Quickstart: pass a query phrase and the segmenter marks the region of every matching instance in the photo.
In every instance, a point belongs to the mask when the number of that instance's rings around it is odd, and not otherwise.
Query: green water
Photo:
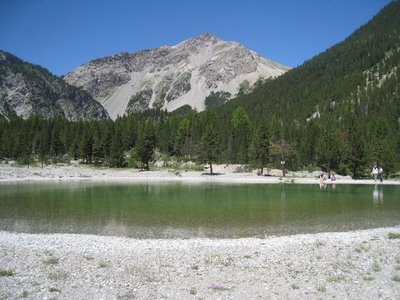
[[[339,185],[334,189],[330,186],[321,190],[318,185],[275,184],[267,185],[229,185],[207,184],[192,185],[180,184],[107,184],[88,182],[74,183],[20,183],[0,185],[0,229],[19,232],[68,233],[81,233],[124,236],[143,238],[181,238],[200,237],[223,238],[310,233],[329,231],[340,231],[400,225],[400,186],[369,186]]]

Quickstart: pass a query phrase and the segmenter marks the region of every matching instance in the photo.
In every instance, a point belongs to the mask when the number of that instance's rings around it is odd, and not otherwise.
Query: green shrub
[[[396,275],[392,277],[392,280],[398,282],[400,282],[400,275]]]
[[[15,274],[14,271],[10,270],[0,270],[0,277],[13,276]]]
[[[389,239],[400,239],[400,233],[389,233],[388,236]]]
[[[59,259],[57,258],[50,258],[44,261],[45,265],[57,265],[59,263]]]

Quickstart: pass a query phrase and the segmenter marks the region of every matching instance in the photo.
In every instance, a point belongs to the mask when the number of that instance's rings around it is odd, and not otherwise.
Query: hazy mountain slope
[[[212,92],[223,91],[234,95],[238,93],[240,86],[245,87],[251,85],[261,77],[265,78],[276,77],[286,72],[288,68],[263,58],[254,52],[247,49],[238,43],[223,41],[209,34],[204,34],[198,37],[184,41],[174,46],[165,46],[150,50],[144,50],[131,54],[123,53],[108,57],[97,59],[79,67],[65,76],[65,80],[70,84],[81,87],[87,91],[106,108],[112,119],[127,112],[137,112],[153,107],[174,110],[184,105],[188,105],[199,110],[204,110],[204,99]]]
[[[0,51],[0,113],[5,119],[14,114],[25,119],[34,114],[44,118],[49,118],[57,116],[63,116],[70,120],[87,119],[107,119],[108,115],[104,108],[86,92],[70,85],[66,83],[60,78],[53,75],[44,68],[25,62],[11,54],[6,52]]]
[[[366,118],[381,114],[392,120],[400,116],[399,80],[400,62],[400,1],[394,1],[388,5],[369,22],[357,30],[345,40],[306,62],[301,66],[291,70],[275,80],[263,84],[252,93],[233,100],[223,106],[220,111],[230,115],[237,105],[244,106],[252,118],[259,120],[274,117],[284,121],[288,124],[295,122],[298,126],[313,118],[330,114],[339,122],[347,114]]]

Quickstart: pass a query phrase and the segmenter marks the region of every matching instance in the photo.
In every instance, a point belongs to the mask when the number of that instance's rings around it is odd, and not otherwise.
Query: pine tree
[[[206,110],[206,118],[207,122],[206,128],[202,136],[200,144],[201,151],[203,160],[210,165],[210,174],[213,175],[213,169],[212,165],[216,160],[220,152],[221,148],[221,144],[220,139],[217,128],[218,124],[218,118],[216,113],[212,110]]]
[[[114,123],[113,123],[106,121],[106,123],[103,127],[103,132],[102,143],[104,148],[104,152],[105,160],[109,162],[110,161],[111,151],[112,146],[113,142],[114,127]]]
[[[330,171],[339,171],[339,166],[342,161],[342,152],[343,146],[338,134],[328,125],[323,127],[318,138],[316,148],[316,158],[319,165],[323,170],[328,172],[330,177]]]
[[[149,162],[151,159],[153,155],[155,147],[155,133],[153,123],[150,119],[147,119],[140,133],[139,134],[138,140],[135,148],[138,156],[140,159],[142,163],[142,169],[149,170]]]
[[[268,128],[267,126],[264,122],[257,130],[254,142],[255,159],[259,162],[260,170],[260,174],[263,175],[263,171],[265,166],[269,159],[270,138]]]
[[[71,132],[72,138],[71,145],[69,145],[68,154],[75,160],[79,159],[81,157],[80,150],[80,145],[82,137],[82,133],[84,124],[82,120],[77,121],[79,122],[71,123],[72,130],[71,128],[72,134]]]
[[[250,120],[246,112],[243,107],[239,106],[233,113],[231,118],[232,134],[232,151],[231,156],[233,164],[237,162],[244,163],[249,163],[249,150],[252,137],[252,133],[251,124]]]
[[[176,136],[174,150],[175,154],[179,157],[181,157],[187,154],[187,149],[189,126],[189,120],[185,118],[181,122],[178,128]]]
[[[63,149],[64,149],[60,131],[60,130],[56,123],[55,125],[53,122],[53,127],[50,140],[50,155],[51,155],[53,159],[58,160],[63,154]]]
[[[395,134],[391,133],[389,125],[387,120],[381,117],[371,120],[369,127],[369,142],[368,144],[371,162],[374,164],[377,164],[383,167],[385,173],[388,175],[394,170],[395,164],[398,157],[398,153],[396,153],[396,149]]]
[[[217,130],[216,130],[215,126],[211,125],[207,126],[207,127],[201,140],[201,146],[203,159],[209,164],[210,168],[210,174],[213,175],[213,169],[212,165],[215,161],[219,153],[220,145],[220,143]]]
[[[299,135],[298,146],[300,165],[301,167],[315,164],[315,152],[316,142],[319,135],[319,128],[314,121],[309,121],[305,127],[300,128],[301,131]]]
[[[116,129],[115,133],[112,139],[112,142],[110,150],[109,163],[110,167],[113,167],[120,168],[124,166],[124,156],[122,139],[122,135],[120,131],[121,130]]]
[[[103,164],[105,157],[104,145],[101,138],[101,134],[99,130],[96,130],[93,137],[92,152],[92,156],[94,165],[97,166]]]
[[[24,157],[27,150],[28,145],[26,143],[26,135],[24,131],[20,129],[17,136],[14,151],[14,157],[18,160],[23,160]]]
[[[46,161],[49,154],[49,150],[50,146],[49,147],[50,137],[49,130],[50,130],[49,126],[45,126],[49,124],[45,122],[45,124],[41,129],[39,133],[38,156],[42,169],[43,169],[44,162]]]
[[[92,162],[92,158],[93,152],[92,154],[93,146],[93,134],[89,123],[86,123],[85,125],[83,134],[82,139],[80,145],[80,149],[81,155],[84,159],[87,164],[89,164]]]
[[[2,160],[6,158],[6,153],[5,140],[4,135],[6,134],[3,134],[3,130],[0,130],[0,160]],[[0,122],[0,128],[2,125],[0,120]],[[3,129],[2,127],[1,129]]]
[[[364,131],[364,126],[360,125],[354,118],[350,124],[348,136],[349,150],[348,159],[348,165],[352,173],[353,178],[360,178],[364,175],[368,160]]]

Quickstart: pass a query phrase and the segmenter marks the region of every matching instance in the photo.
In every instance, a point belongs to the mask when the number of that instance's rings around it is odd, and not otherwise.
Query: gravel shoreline
[[[320,184],[317,178],[321,172],[320,171],[310,172],[305,171],[295,172],[287,172],[287,177],[281,177],[281,171],[276,169],[266,170],[269,176],[260,176],[255,172],[238,172],[237,170],[243,168],[239,165],[214,165],[214,171],[219,175],[211,176],[204,172],[198,171],[182,171],[170,169],[159,169],[151,171],[142,172],[136,169],[115,169],[103,167],[97,168],[91,166],[75,164],[69,165],[53,165],[45,166],[43,169],[37,166],[30,167],[5,164],[0,164],[0,183],[26,182],[33,181],[67,181],[86,180],[110,182],[114,181],[125,182],[150,183],[173,182],[181,182],[190,184],[207,183],[211,182],[215,183],[230,184],[268,184],[287,183],[310,184]],[[400,185],[400,180],[384,180],[382,183],[376,182],[372,179],[354,180],[350,177],[337,175],[337,181],[333,182],[327,179],[326,184],[371,184]]]
[[[70,234],[27,234],[0,231],[0,271],[11,271],[11,276],[0,276],[0,299],[28,298],[33,299],[257,299],[324,299],[328,298],[347,299],[400,299],[400,238],[389,239],[389,233],[400,234],[400,225],[396,227],[337,233],[323,233],[278,237],[235,239],[186,239],[158,240]]]

